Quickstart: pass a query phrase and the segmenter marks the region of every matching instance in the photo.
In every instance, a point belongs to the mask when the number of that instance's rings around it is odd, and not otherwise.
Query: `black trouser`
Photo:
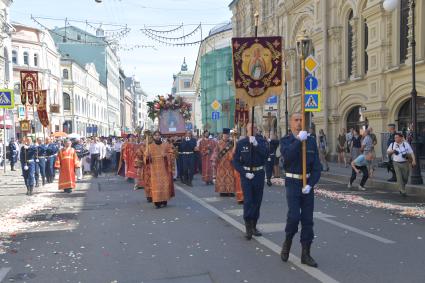
[[[360,184],[363,188],[369,176],[368,170],[367,166],[354,166],[361,171],[362,171],[363,175]],[[352,170],[352,174],[350,180],[350,184],[352,184],[356,178],[357,174],[355,170],[353,168]]]
[[[121,152],[115,152],[115,161],[114,168],[116,172],[118,169],[119,164],[120,160]]]
[[[91,157],[91,163],[90,165],[92,173],[95,177],[99,177],[98,176],[100,172],[99,160],[100,154],[91,154],[90,159]]]

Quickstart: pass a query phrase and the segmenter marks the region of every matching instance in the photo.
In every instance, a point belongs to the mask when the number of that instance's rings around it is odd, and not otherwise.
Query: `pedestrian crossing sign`
[[[9,89],[0,89],[0,108],[5,109],[12,109],[15,107],[14,102],[14,94],[13,90]]]
[[[306,91],[304,97],[305,112],[320,112],[321,110],[320,100],[321,92],[319,91]]]

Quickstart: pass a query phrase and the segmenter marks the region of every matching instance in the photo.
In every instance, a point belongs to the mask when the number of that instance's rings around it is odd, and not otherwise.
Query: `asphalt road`
[[[26,216],[28,227],[25,232],[13,233],[4,253],[0,255],[0,282],[117,282],[176,283],[292,282],[425,282],[425,224],[423,219],[408,218],[391,211],[316,196],[315,230],[316,238],[312,248],[312,254],[319,264],[319,269],[309,268],[299,263],[300,245],[295,240],[289,264],[281,262],[279,256],[280,246],[284,237],[283,233],[286,211],[286,204],[283,187],[266,187],[260,220],[260,228],[265,236],[247,242],[243,236],[242,206],[238,205],[234,198],[221,198],[214,191],[213,186],[204,186],[197,178],[192,189],[176,182],[176,198],[172,199],[167,208],[156,209],[145,200],[143,191],[132,191],[133,185],[116,176],[105,176],[78,184],[80,189],[70,195],[54,191],[40,192],[38,196],[52,198],[45,207],[36,213]],[[378,191],[348,192],[346,185],[323,180],[320,187],[331,191],[408,206],[424,205],[421,198],[402,199],[395,193]]]

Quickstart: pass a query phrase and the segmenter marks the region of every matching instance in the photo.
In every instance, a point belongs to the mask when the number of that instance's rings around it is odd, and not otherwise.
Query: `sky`
[[[149,28],[156,30],[171,30],[183,24],[183,28],[173,33],[163,34],[167,37],[180,37],[193,31],[202,22],[202,37],[207,36],[211,28],[218,24],[230,21],[232,15],[228,7],[232,0],[157,0],[153,1],[137,0],[104,0],[100,4],[92,0],[14,0],[10,9],[10,20],[30,25],[30,26],[39,27],[30,17],[36,17],[42,25],[51,28],[64,26],[66,17],[70,24],[78,26],[92,33],[96,32],[85,24],[80,24],[71,20],[87,21],[91,23],[103,23],[102,28],[108,30],[120,28],[109,24],[127,25],[131,30],[127,36],[120,40],[120,46],[130,48],[138,45],[155,46],[146,48],[138,48],[128,51],[118,51],[122,68],[127,76],[135,75],[141,82],[142,87],[150,97],[171,93],[173,74],[178,73],[185,56],[189,70],[194,70],[198,53],[199,45],[180,47],[166,46],[152,40],[142,33],[140,29]],[[187,38],[185,42],[194,42],[201,39],[201,33],[198,29],[193,35]],[[54,20],[37,18],[37,17],[53,18]],[[173,41],[177,43],[184,41]]]

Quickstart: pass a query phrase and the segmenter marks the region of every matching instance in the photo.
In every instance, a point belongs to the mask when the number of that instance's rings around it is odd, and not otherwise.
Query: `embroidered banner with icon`
[[[37,95],[35,94],[38,90],[38,72],[34,71],[22,71],[20,72],[21,82],[21,101],[24,106],[27,102],[31,105],[34,103],[34,99]]]
[[[37,111],[40,122],[43,126],[44,127],[48,127],[49,123],[48,115],[47,110],[46,104],[47,96],[47,92],[46,90],[36,91],[36,96],[38,100],[37,107]]]
[[[262,105],[268,97],[275,95],[279,95],[283,92],[282,85],[282,37],[275,37],[258,37],[232,38],[233,62],[233,70],[236,93],[236,98],[242,99],[250,106]]]

